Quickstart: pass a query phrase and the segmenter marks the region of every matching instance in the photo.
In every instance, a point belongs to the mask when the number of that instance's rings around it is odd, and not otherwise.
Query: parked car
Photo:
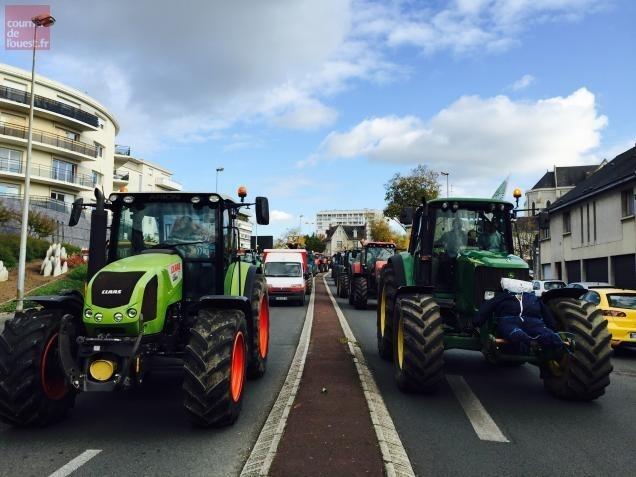
[[[601,282],[589,282],[572,282],[567,285],[568,288],[590,289],[599,288],[613,288],[609,283]]]
[[[602,310],[603,314],[608,321],[608,330],[612,337],[612,346],[627,346],[636,347],[636,290],[609,288],[595,288],[587,291],[580,299],[593,303]]]
[[[304,305],[307,288],[306,279],[309,274],[307,267],[307,253],[303,250],[283,250],[269,249],[265,251],[264,268],[264,272],[267,282],[270,302],[277,302],[294,301],[301,306]]]
[[[560,280],[535,280],[531,283],[533,283],[533,291],[536,296],[540,296],[546,291],[554,289],[564,288],[566,287],[566,283]]]

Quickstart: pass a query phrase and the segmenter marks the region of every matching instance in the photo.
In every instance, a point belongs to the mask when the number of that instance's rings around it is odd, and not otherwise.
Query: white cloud
[[[291,214],[283,211],[277,210],[272,210],[270,213],[270,220],[273,222],[289,222],[293,220],[294,218],[295,217]]]
[[[316,153],[301,165],[305,165],[331,159],[365,157],[373,160],[401,164],[423,163],[434,169],[450,169],[456,179],[511,173],[522,174],[545,170],[556,164],[571,165],[584,162],[587,154],[600,144],[600,132],[607,123],[607,118],[597,112],[595,96],[584,87],[565,97],[555,97],[533,102],[513,101],[505,96],[486,98],[475,96],[462,97],[427,120],[412,116],[399,117],[391,116],[367,119],[346,132],[332,132],[324,140]]]
[[[317,100],[307,99],[297,104],[290,110],[278,116],[274,117],[273,122],[277,126],[289,129],[312,130],[320,127],[332,125],[337,118],[338,114],[334,109],[326,106]]]
[[[524,89],[531,85],[535,81],[535,77],[529,74],[526,74],[514,82],[510,87],[511,89],[515,91],[519,91]]]

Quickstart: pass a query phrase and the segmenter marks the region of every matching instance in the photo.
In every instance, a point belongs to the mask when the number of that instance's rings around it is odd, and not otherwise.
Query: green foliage
[[[80,265],[72,269],[68,272],[66,276],[68,279],[84,281],[86,280],[87,272],[87,266],[85,263],[84,265]]]
[[[3,263],[5,267],[9,268],[13,268],[17,263],[17,257],[14,256],[12,251],[10,247],[3,243],[0,243],[0,259]]]
[[[440,188],[438,181],[439,173],[429,170],[425,165],[418,165],[406,175],[402,175],[397,172],[385,185],[385,201],[388,203],[384,211],[385,216],[392,218],[398,218],[403,209],[410,206],[415,207],[422,203],[422,198],[429,200],[436,198],[439,194]]]
[[[304,236],[305,248],[314,252],[319,253],[323,253],[326,247],[324,237],[313,234]]]
[[[13,220],[15,220],[16,216],[16,212],[8,208],[1,203],[0,204],[0,224],[5,224]]]
[[[60,245],[65,248],[68,256],[69,256],[81,253],[81,248],[71,244],[67,243],[63,243]]]
[[[11,256],[16,263],[19,257],[20,239],[19,235],[11,234],[0,234],[0,243],[4,252],[0,252],[1,256]],[[43,259],[50,244],[50,243],[45,240],[31,237],[27,237],[26,257],[27,261],[37,259]],[[5,263],[9,262],[8,258]],[[2,258],[3,262],[6,259]]]
[[[391,242],[395,243],[398,249],[406,249],[408,246],[408,238],[406,234],[397,233],[391,229],[388,223],[383,220],[373,220],[369,223],[371,238],[374,241]]]
[[[29,211],[28,216],[28,230],[30,235],[40,238],[51,236],[57,229],[57,222],[44,214],[39,212]]]

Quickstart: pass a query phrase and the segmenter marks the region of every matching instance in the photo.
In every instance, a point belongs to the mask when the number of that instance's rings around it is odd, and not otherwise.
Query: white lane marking
[[[510,442],[499,428],[487,411],[473,392],[462,376],[456,375],[447,375],[446,379],[464,410],[480,440],[508,443]]]
[[[324,278],[324,283],[335,310],[348,343],[360,380],[381,451],[387,477],[401,476],[408,477],[415,476],[411,463],[375,381],[367,365],[360,347],[347,321]]]
[[[103,451],[101,450],[90,449],[85,451],[51,474],[49,477],[66,477],[72,473],[91,459]]]
[[[309,345],[314,312],[314,306],[315,288],[313,287],[303,327],[297,348],[285,381],[251,452],[241,472],[241,477],[267,476],[270,468],[276,455],[277,449],[284,431],[290,410],[292,406],[300,384]]]

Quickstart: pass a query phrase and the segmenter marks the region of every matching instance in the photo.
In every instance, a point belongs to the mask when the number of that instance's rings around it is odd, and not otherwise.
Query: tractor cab
[[[360,262],[363,268],[371,272],[375,271],[376,263],[384,264],[396,251],[396,247],[394,243],[390,242],[379,242],[365,241],[360,255]]]

